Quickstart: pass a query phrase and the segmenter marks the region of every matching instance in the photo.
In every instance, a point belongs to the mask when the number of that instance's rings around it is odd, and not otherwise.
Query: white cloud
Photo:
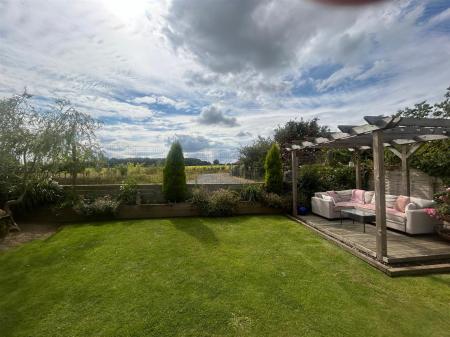
[[[275,126],[295,117],[320,117],[322,122],[332,125],[362,122],[362,116],[369,114],[390,114],[403,107],[424,99],[436,102],[450,83],[450,35],[443,28],[448,21],[450,8],[444,4],[440,12],[428,19],[423,17],[432,1],[399,0],[353,9],[347,7],[336,9],[305,0],[200,1],[99,0],[63,2],[57,0],[33,1],[0,0],[0,98],[20,91],[25,87],[39,98],[66,97],[81,109],[106,122],[100,134],[103,143],[116,148],[116,153],[155,151],[167,151],[166,139],[181,135],[215,140],[204,151],[226,151],[250,140],[249,132],[253,135],[269,135]],[[339,69],[330,75],[330,69]]]
[[[238,125],[236,118],[227,116],[218,107],[214,106],[203,107],[200,115],[197,120],[199,124],[210,125],[222,125],[228,127],[233,127]]]
[[[334,87],[340,84],[345,81],[353,79],[362,73],[363,69],[359,66],[351,66],[349,67],[345,67],[335,72],[329,77],[327,79],[323,80],[317,82],[316,87],[321,91]]]
[[[131,101],[134,103],[141,104],[157,104],[171,106],[177,109],[185,109],[189,107],[189,106],[188,102],[181,100],[177,100],[164,96],[160,96],[152,95],[150,96],[143,96],[135,98]]]

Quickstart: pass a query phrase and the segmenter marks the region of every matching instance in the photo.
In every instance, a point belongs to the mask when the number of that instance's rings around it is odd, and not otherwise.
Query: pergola
[[[291,152],[292,160],[293,215],[297,217],[297,191],[298,169],[299,165],[297,153],[305,149],[324,148],[344,148],[357,152],[372,149],[373,153],[373,160],[374,184],[376,203],[376,257],[381,262],[387,255],[386,222],[385,183],[384,148],[386,147],[402,160],[402,179],[403,195],[410,196],[410,186],[408,158],[425,142],[450,138],[450,120],[434,118],[411,118],[376,116],[363,117],[367,123],[359,126],[349,125],[338,125],[340,132],[331,133],[328,137],[321,137],[291,145],[287,150]],[[356,188],[361,188],[361,170],[359,156],[356,156],[355,170],[356,176]]]

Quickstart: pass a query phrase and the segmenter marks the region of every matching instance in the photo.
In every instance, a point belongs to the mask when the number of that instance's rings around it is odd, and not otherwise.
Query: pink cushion
[[[354,189],[353,191],[352,189],[352,193],[351,202],[352,202],[360,204],[364,204],[364,195],[365,191],[363,190],[358,189]]]
[[[360,209],[371,210],[375,210],[375,205],[371,204],[365,204],[363,205],[358,205],[357,209],[358,208]]]
[[[396,211],[403,212],[404,214],[406,206],[406,205],[410,203],[410,199],[409,197],[400,195],[396,200],[394,207]]]

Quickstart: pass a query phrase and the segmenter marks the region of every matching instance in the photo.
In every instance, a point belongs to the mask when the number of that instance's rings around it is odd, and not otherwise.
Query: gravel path
[[[201,174],[196,178],[198,179],[194,180],[188,181],[188,183],[193,184],[242,184],[255,183],[255,181],[238,177],[232,176],[228,173],[217,173],[213,174]]]

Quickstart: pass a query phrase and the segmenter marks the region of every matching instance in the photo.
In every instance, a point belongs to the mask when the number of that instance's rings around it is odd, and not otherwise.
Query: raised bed
[[[107,217],[95,218],[100,220],[117,219],[135,219],[158,218],[183,217],[193,217],[200,216],[199,210],[189,203],[176,203],[172,204],[153,204],[131,205],[120,205],[117,212],[114,216]],[[17,219],[22,222],[45,223],[56,223],[79,222],[91,220],[77,213],[71,208],[60,209],[56,210],[51,208],[41,208],[34,211],[16,215]],[[281,214],[283,211],[279,209],[270,208],[259,203],[247,202],[240,202],[235,215]]]

